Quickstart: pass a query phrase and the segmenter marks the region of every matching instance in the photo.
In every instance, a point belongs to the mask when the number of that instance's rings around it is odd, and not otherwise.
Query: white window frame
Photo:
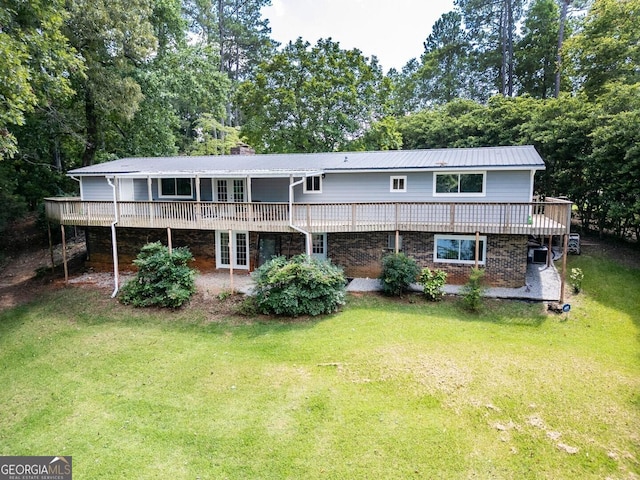
[[[395,251],[396,247],[395,242],[396,244],[396,235],[394,234],[388,234],[387,249],[393,251]],[[402,235],[398,235],[399,242],[398,251],[402,251],[403,247],[403,237]]]
[[[433,173],[433,197],[486,197],[486,185],[487,171],[442,171]],[[458,187],[460,184],[460,175],[470,175],[468,174],[482,175],[482,192],[437,192],[437,179],[438,175],[458,175]]]
[[[319,259],[327,259],[327,233],[312,233],[312,256]],[[322,237],[322,253],[317,253],[313,251],[315,246],[314,240],[318,237]]]
[[[466,264],[475,265],[475,259],[470,260],[452,259],[442,259],[438,258],[438,240],[462,240],[471,241],[475,243],[476,239],[476,235],[456,235],[436,234],[434,237],[434,248],[433,259],[434,263]],[[479,265],[486,265],[487,240],[487,236],[479,236],[479,240],[482,242],[482,246],[480,250],[482,260],[477,261]],[[475,254],[475,245],[474,246],[474,256]]]
[[[212,180],[213,196],[215,202],[222,203],[243,203],[247,202],[248,194],[247,187],[247,183],[245,178],[218,178]],[[227,198],[226,202],[223,202],[218,199],[219,191],[219,182],[225,182],[227,190]],[[243,200],[241,201],[236,200],[235,195],[235,184],[236,180],[242,182],[243,194]]]
[[[232,242],[233,258],[232,260],[234,269],[245,270],[249,270],[250,266],[250,237],[248,231],[232,231]],[[222,243],[221,239],[222,233],[227,234],[230,232],[217,230],[215,239],[216,249],[216,268],[221,269],[230,269],[231,264],[222,263]],[[245,234],[246,238],[245,253],[247,262],[246,265],[241,265],[237,263],[237,255],[238,251],[237,242],[237,234]]]
[[[390,192],[395,193],[403,193],[407,192],[407,176],[390,176]],[[394,183],[396,180],[400,182],[401,180],[403,188],[394,188]]]
[[[314,175],[312,176],[305,177],[305,179],[303,185],[303,193],[308,194],[321,194],[322,192],[322,186],[323,180],[322,175]],[[313,178],[318,178],[319,182],[318,183],[319,188],[320,189],[316,190],[315,189],[309,190],[307,186],[309,179],[315,179]]]
[[[167,177],[163,178],[158,178],[158,198],[181,199],[193,199],[194,185],[193,178],[177,177]],[[188,195],[180,195],[176,194],[172,195],[167,195],[163,194],[162,184],[163,180],[174,180],[175,184],[175,191],[178,192],[177,184],[177,180],[181,179],[180,180],[184,179],[190,181],[191,193]]]

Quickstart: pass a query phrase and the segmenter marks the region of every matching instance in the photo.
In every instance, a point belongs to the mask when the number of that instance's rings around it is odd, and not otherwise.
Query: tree
[[[516,46],[517,61],[516,66],[516,72],[521,94],[528,94],[536,98],[545,98],[554,96],[556,76],[557,41],[559,33],[559,15],[557,5],[554,0],[535,0],[528,10],[526,16],[522,30],[522,37]]]
[[[13,126],[20,126],[25,124],[25,115],[37,108],[47,108],[52,101],[67,99],[74,93],[69,78],[70,74],[83,75],[82,62],[63,34],[62,29],[66,16],[63,0],[34,0],[27,2],[16,0],[5,0],[0,11],[0,90],[0,159],[13,156],[18,148],[14,134],[9,129]]]
[[[70,42],[83,58],[86,66],[86,75],[74,77],[74,85],[81,97],[84,112],[85,146],[82,158],[82,165],[89,165],[93,163],[100,145],[104,140],[105,125],[109,122],[127,121],[133,118],[143,97],[140,86],[136,81],[133,74],[136,68],[149,58],[156,48],[156,41],[151,20],[153,9],[152,0],[68,0],[69,17],[66,22],[65,33]]]
[[[444,13],[433,25],[431,34],[427,38],[424,44],[425,51],[421,58],[422,66],[417,73],[418,81],[425,85],[420,89],[427,95],[425,104],[438,103],[445,103],[468,95],[466,85],[468,74],[468,51],[470,47],[467,35],[462,28],[462,16],[457,12]]]
[[[464,22],[474,44],[474,53],[476,57],[476,63],[474,67],[481,80],[484,72],[489,72],[493,86],[500,94],[510,96],[514,95],[514,47],[517,25],[522,15],[524,0],[455,0],[455,5],[457,5],[462,13]]]
[[[640,0],[595,0],[583,24],[582,30],[565,43],[566,55],[572,61],[572,74],[591,99],[605,91],[607,82],[615,81],[630,85],[640,81],[640,28]]]
[[[370,61],[357,50],[341,50],[339,44],[328,39],[320,39],[314,47],[299,38],[296,42],[291,42],[271,59],[260,64],[253,80],[242,83],[239,94],[239,104],[247,120],[242,129],[242,133],[255,148],[264,152],[317,152],[338,150],[354,139],[360,137],[372,123],[382,117],[384,109],[380,102],[381,91],[385,90],[381,69],[375,58]]]

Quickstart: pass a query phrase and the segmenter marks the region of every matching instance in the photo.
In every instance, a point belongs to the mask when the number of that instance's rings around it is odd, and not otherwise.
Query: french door
[[[234,269],[249,269],[249,233],[245,231],[232,231],[230,238],[229,231],[216,231],[216,268],[231,268],[232,265]]]

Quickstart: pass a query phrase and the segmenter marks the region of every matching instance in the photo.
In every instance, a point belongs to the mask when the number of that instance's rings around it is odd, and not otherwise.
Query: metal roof
[[[544,162],[533,146],[505,146],[493,147],[359,152],[305,153],[250,155],[149,157],[127,158],[72,170],[68,174],[75,176],[94,175],[159,176],[164,175],[261,176],[301,176],[323,172],[345,172],[390,170],[395,171],[468,169],[466,170],[513,169],[541,170],[545,168]]]

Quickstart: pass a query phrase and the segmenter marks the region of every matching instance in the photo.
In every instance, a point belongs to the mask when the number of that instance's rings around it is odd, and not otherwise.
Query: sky
[[[441,15],[453,9],[453,0],[272,0],[272,5],[263,9],[263,17],[268,18],[272,32],[270,37],[284,45],[300,37],[314,45],[318,39],[331,37],[333,41],[339,42],[342,49],[359,49],[367,57],[376,56],[386,73],[391,68],[401,69],[411,58],[419,58],[424,50],[423,43],[429,34],[432,26]]]

